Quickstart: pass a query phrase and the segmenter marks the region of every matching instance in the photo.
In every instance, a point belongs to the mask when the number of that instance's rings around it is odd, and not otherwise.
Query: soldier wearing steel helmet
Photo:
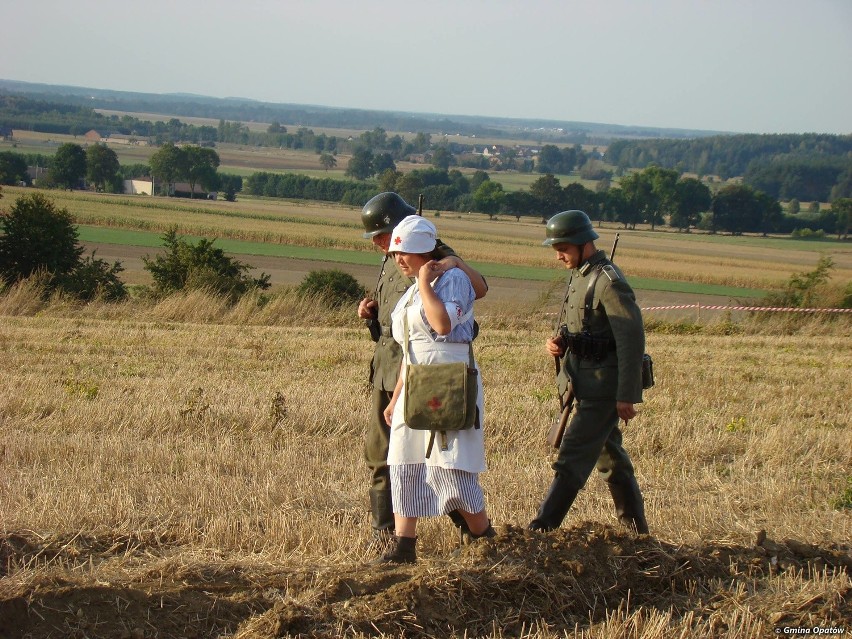
[[[558,260],[570,271],[569,284],[557,324],[560,328],[557,335],[546,340],[546,349],[558,362],[557,384],[561,395],[571,390],[576,401],[576,411],[567,426],[554,464],[555,476],[535,518],[529,525],[529,529],[547,531],[559,527],[580,490],[596,467],[610,490],[620,522],[639,533],[648,533],[643,501],[630,458],[622,445],[621,420],[626,424],[637,415],[635,404],[642,402],[642,363],[645,339],[642,318],[633,293],[623,274],[593,242],[599,237],[588,217],[583,211],[571,210],[556,214],[547,223],[544,245],[554,248]]]
[[[399,194],[387,191],[374,197],[363,207],[361,218],[365,231],[364,238],[369,239],[381,250],[384,256],[374,295],[360,301],[357,315],[369,323],[372,338],[376,343],[371,365],[372,404],[365,440],[365,459],[371,472],[370,502],[373,534],[377,540],[392,540],[394,531],[394,517],[391,501],[391,491],[387,459],[390,431],[383,414],[391,399],[399,374],[402,358],[400,346],[392,337],[390,315],[402,295],[413,282],[399,270],[393,260],[387,260],[393,228],[406,217],[418,213]],[[435,251],[440,257],[441,273],[456,267],[464,271],[470,279],[477,299],[483,297],[488,289],[485,279],[476,271],[472,269],[445,244],[438,239]],[[455,512],[450,515],[456,526],[465,531],[466,526],[460,514]]]

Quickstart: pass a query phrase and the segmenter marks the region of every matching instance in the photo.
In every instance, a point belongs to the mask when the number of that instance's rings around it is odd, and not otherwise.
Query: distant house
[[[85,133],[83,137],[87,140],[93,142],[97,142],[101,141],[102,137],[100,133],[93,129]]]
[[[111,134],[100,139],[101,142],[125,145],[144,146],[148,146],[149,143],[147,139],[143,138],[141,139],[137,136],[118,134]]]
[[[149,177],[143,177],[134,179],[124,180],[123,189],[126,194],[152,195],[154,186],[153,178]]]
[[[176,195],[185,197],[189,197],[190,191],[191,191],[189,183],[185,182],[175,182],[170,192],[170,195]],[[218,193],[216,192],[208,192],[196,183],[194,189],[192,189],[193,197],[204,199],[217,199]]]
[[[48,171],[46,167],[32,166],[27,166],[27,173],[31,183],[38,179],[46,175]]]
[[[13,131],[11,127],[4,125],[0,125],[0,137],[4,140],[10,140],[13,136]]]
[[[128,180],[124,180],[123,187],[125,194],[138,195],[152,195],[154,191],[154,182],[153,178],[148,176]],[[190,187],[189,183],[183,182],[177,182],[170,186],[169,193],[170,196],[189,197],[190,193]],[[192,191],[194,199],[209,199],[216,200],[218,196],[218,192],[212,191],[208,192],[197,183]],[[162,188],[162,184],[158,183],[159,187]]]

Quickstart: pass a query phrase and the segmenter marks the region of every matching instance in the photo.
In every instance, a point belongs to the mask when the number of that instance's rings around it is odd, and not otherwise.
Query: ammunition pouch
[[[381,337],[382,333],[381,326],[380,322],[374,318],[365,319],[365,323],[369,331],[372,341],[378,342]]]
[[[589,360],[600,361],[607,357],[610,352],[614,351],[616,347],[615,340],[609,337],[603,337],[595,336],[586,331],[578,333],[571,333],[564,324],[559,327],[559,336],[564,344],[565,350],[582,360]]]
[[[641,373],[642,385],[642,389],[646,390],[654,386],[655,384],[653,368],[653,361],[650,355],[646,353],[643,356]]]

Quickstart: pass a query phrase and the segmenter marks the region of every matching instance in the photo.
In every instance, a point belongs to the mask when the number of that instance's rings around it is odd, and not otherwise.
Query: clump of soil
[[[759,534],[755,546],[709,545],[694,548],[674,546],[647,536],[635,536],[601,524],[586,523],[544,534],[506,526],[496,538],[466,546],[454,557],[427,557],[414,566],[264,566],[168,559],[169,552],[154,553],[142,544],[92,544],[98,553],[136,554],[136,568],[91,580],[82,569],[48,570],[45,575],[15,586],[13,576],[0,583],[0,637],[213,637],[228,633],[239,637],[338,636],[349,633],[404,635],[411,637],[447,636],[454,633],[480,636],[499,631],[508,637],[537,626],[559,634],[600,620],[629,601],[630,609],[646,608],[672,612],[674,618],[706,619],[739,584],[753,592],[770,588],[769,581],[781,573],[794,573],[804,580],[824,580],[827,576],[852,574],[852,556],[848,547],[818,547],[792,540],[776,543]],[[816,619],[837,625],[852,617],[852,593],[847,579],[845,591],[810,598],[805,605],[781,614],[776,610],[755,611],[769,624],[806,625]],[[12,535],[0,539],[1,570],[25,565],[48,552],[70,553],[79,565],[92,564],[92,556],[73,545]]]

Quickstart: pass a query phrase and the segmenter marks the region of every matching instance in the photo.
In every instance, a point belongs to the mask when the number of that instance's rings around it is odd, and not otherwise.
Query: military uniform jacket
[[[570,333],[580,333],[583,328],[584,305],[588,287],[595,271],[601,269],[596,281],[589,321],[589,331],[593,336],[613,339],[616,345],[601,360],[583,359],[566,352],[560,363],[560,372],[557,379],[560,395],[567,389],[570,377],[576,399],[606,399],[634,403],[642,402],[641,368],[645,345],[643,322],[633,291],[620,270],[606,258],[604,251],[597,251],[589,260],[572,271],[559,324],[565,323]]]
[[[378,311],[377,318],[381,326],[381,335],[376,344],[371,364],[370,380],[375,388],[391,392],[394,390],[401,367],[402,357],[401,348],[392,336],[391,314],[399,300],[412,284],[414,280],[403,275],[396,265],[392,257],[388,257],[379,278],[376,299],[378,303]],[[436,250],[441,258],[456,255],[450,247],[438,240]]]

